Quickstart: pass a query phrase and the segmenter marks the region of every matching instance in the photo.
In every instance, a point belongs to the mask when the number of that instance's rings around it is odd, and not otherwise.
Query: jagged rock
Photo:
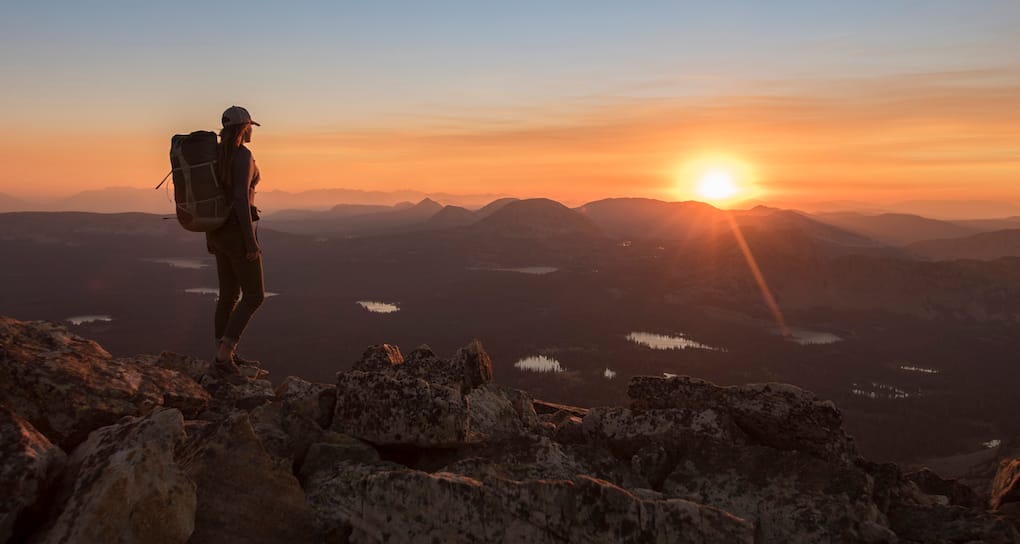
[[[495,384],[490,383],[474,388],[466,396],[469,414],[469,431],[479,439],[488,439],[497,437],[516,436],[527,432],[538,425],[538,418],[534,411],[531,398],[522,391],[503,388]]]
[[[681,408],[697,413],[714,412],[727,415],[742,432],[760,444],[779,449],[804,451],[822,458],[847,461],[857,456],[852,440],[842,428],[842,416],[831,401],[823,401],[803,389],[787,384],[770,383],[720,387],[706,381],[685,376],[669,378],[637,377],[632,379],[628,391],[634,410],[668,409]]]
[[[288,376],[275,391],[276,397],[290,404],[294,410],[315,421],[324,429],[330,427],[336,401],[336,386],[331,384],[313,383],[294,376]]]
[[[322,521],[351,542],[534,542],[539,543],[592,542],[749,543],[753,541],[753,529],[749,523],[719,510],[680,500],[644,500],[610,483],[586,476],[577,476],[571,480],[535,480],[522,482],[495,478],[482,481],[451,473],[428,473],[410,470],[382,470],[368,465],[346,465],[347,470],[329,478],[319,478],[309,484],[309,499],[327,520]]]
[[[947,504],[976,508],[981,502],[975,492],[969,487],[955,480],[944,479],[929,469],[925,468],[918,471],[903,475],[905,479],[916,484],[926,494],[946,497]]]
[[[478,339],[473,339],[467,346],[458,350],[451,361],[453,368],[459,367],[462,371],[464,391],[468,391],[493,381],[493,371],[491,361]]]
[[[155,366],[179,372],[188,376],[197,382],[201,380],[202,376],[209,374],[211,366],[209,361],[204,360],[189,356],[167,351],[164,351],[152,362]]]
[[[1004,504],[1020,502],[1020,459],[1007,458],[1000,461],[998,470],[993,480],[989,504],[992,509],[1000,509]]]
[[[115,423],[122,417],[144,415],[161,406],[181,409],[186,417],[193,417],[204,410],[209,402],[209,395],[194,381],[178,372],[127,360],[115,360],[95,342],[75,336],[59,325],[45,322],[22,322],[0,316],[0,381],[4,386],[0,391],[0,403],[8,406],[52,441],[68,449],[82,442],[92,430]]]
[[[0,320],[0,396],[21,402],[29,391],[57,384],[56,402],[30,402],[9,407],[30,423],[26,409],[55,429],[85,429],[119,413],[109,406],[152,416],[125,420],[97,431],[73,455],[66,492],[35,503],[56,505],[46,528],[85,535],[71,540],[85,541],[114,525],[128,541],[140,522],[158,527],[146,541],[184,533],[177,509],[154,521],[146,521],[183,471],[193,485],[193,542],[370,542],[391,541],[603,542],[754,542],[758,544],[824,542],[1018,542],[1020,537],[1005,518],[963,506],[973,499],[955,483],[923,471],[905,475],[896,465],[871,463],[858,457],[834,406],[794,387],[775,383],[724,388],[691,378],[637,378],[630,384],[632,406],[584,409],[541,402],[491,382],[491,364],[477,340],[445,360],[423,345],[404,358],[392,345],[370,348],[352,371],[338,373],[336,386],[289,378],[274,391],[267,380],[249,380],[236,386],[207,375],[203,361],[169,353],[114,360],[98,346],[51,324],[29,324]],[[158,404],[176,403],[174,386],[190,376],[198,376],[213,398],[199,420],[172,418]],[[1000,503],[1014,498],[1017,467],[1006,462],[1000,475]],[[149,482],[128,470],[150,465],[160,480]],[[127,520],[127,502],[146,494],[154,498],[134,506],[140,514]],[[104,507],[113,510],[102,522],[84,522]],[[15,535],[59,539],[57,532]],[[74,378],[55,380],[61,370]]]
[[[459,390],[402,373],[394,374],[375,372],[352,371],[338,374],[336,407],[332,424],[332,430],[350,435],[374,444],[406,444],[420,446],[437,446],[463,444],[468,437],[468,406]]]
[[[218,419],[236,410],[249,411],[275,399],[275,393],[270,381],[262,379],[248,379],[238,384],[232,384],[209,373],[201,378],[201,386],[209,391],[212,397],[209,408],[209,413],[201,414],[204,419]]]
[[[35,523],[27,522],[23,517],[19,523],[19,516],[32,510],[37,501],[44,496],[66,461],[66,455],[27,422],[0,404],[0,488],[3,492],[0,496],[0,542],[7,542],[12,536],[19,541],[28,536],[23,532],[30,531]]]
[[[289,377],[277,388],[275,401],[254,408],[251,412],[252,425],[262,444],[280,465],[289,469],[301,465],[308,447],[313,443],[322,441],[324,430],[329,428],[336,400],[336,387],[328,384],[315,384],[293,377]]]
[[[292,472],[279,466],[260,444],[247,414],[236,413],[226,418],[210,424],[192,436],[180,451],[178,460],[197,486],[197,507],[194,533],[190,542],[197,543],[252,542],[311,542],[315,540],[312,516],[301,488]]]
[[[144,418],[127,417],[119,423],[96,430],[70,455],[68,475],[73,478],[73,487],[54,524],[42,539],[44,543],[83,542],[136,543],[181,543],[188,540],[194,528],[196,501],[195,486],[174,461],[174,448],[185,437],[183,417],[178,409],[156,411]]]
[[[370,346],[364,353],[361,359],[353,365],[353,370],[368,371],[386,371],[390,370],[392,366],[403,364],[404,359],[398,347],[387,344]]]
[[[491,363],[479,340],[473,340],[469,345],[460,349],[451,360],[440,359],[428,346],[420,346],[400,360],[398,350],[387,345],[371,347],[352,371],[338,373],[332,429],[379,445],[411,445],[423,447],[452,446],[509,434],[518,434],[538,423],[529,397],[523,393],[500,388],[491,383]]]

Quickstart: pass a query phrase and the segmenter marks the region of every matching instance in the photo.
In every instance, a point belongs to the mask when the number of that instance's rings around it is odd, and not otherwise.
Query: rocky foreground
[[[859,457],[834,405],[793,386],[773,383],[724,388],[693,378],[635,377],[630,384],[631,406],[584,409],[541,402],[493,383],[491,363],[477,340],[445,360],[423,346],[404,356],[395,346],[374,346],[333,384],[316,384],[289,376],[276,389],[253,367],[247,385],[230,385],[208,376],[208,362],[170,353],[115,359],[98,345],[54,324],[0,318],[0,542],[78,543],[105,542],[548,542],[765,543],[1020,542],[1012,519],[988,508],[1020,501],[1018,459],[1003,460],[989,498],[928,471],[905,473],[895,465],[873,463]]]

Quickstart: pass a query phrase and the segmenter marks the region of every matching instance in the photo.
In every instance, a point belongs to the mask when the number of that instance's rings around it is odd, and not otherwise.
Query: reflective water
[[[607,367],[604,372],[603,376],[608,379],[612,379],[616,377],[617,373],[614,371]]]
[[[790,338],[795,342],[802,345],[822,345],[836,343],[844,339],[832,333],[821,331],[814,331],[806,329],[796,328],[789,328]]]
[[[85,323],[100,322],[109,322],[113,320],[112,316],[106,315],[84,315],[80,316],[75,316],[65,319],[74,325],[81,325]]]
[[[367,310],[374,313],[391,313],[399,311],[399,307],[395,304],[375,301],[357,301],[357,303]]]
[[[218,296],[219,291],[218,288],[204,287],[198,287],[196,288],[188,288],[183,291],[186,293],[204,295]],[[271,292],[266,291],[264,296],[268,298],[280,295],[279,293]]]
[[[666,350],[673,349],[693,349],[718,350],[720,349],[687,338],[682,335],[678,336],[673,336],[644,332],[632,332],[627,337],[628,340],[645,346],[654,349]]]
[[[910,398],[916,396],[920,396],[916,393],[911,393],[891,385],[876,382],[872,382],[865,384],[853,383],[850,392],[855,395],[875,399],[885,399],[900,400]]]
[[[938,374],[941,372],[937,369],[922,367],[908,364],[899,366],[899,369],[905,371],[921,373],[930,374]]]
[[[500,268],[469,268],[469,270],[494,271],[495,272],[512,272],[533,275],[543,275],[555,272],[559,269],[555,267],[539,266],[534,266],[532,267]]]
[[[563,372],[564,370],[559,361],[545,356],[531,356],[517,361],[514,365],[517,369],[543,373],[548,372]]]
[[[175,268],[190,269],[199,269],[208,268],[210,265],[202,260],[191,258],[149,258],[147,259],[141,259],[144,261],[168,265]]]

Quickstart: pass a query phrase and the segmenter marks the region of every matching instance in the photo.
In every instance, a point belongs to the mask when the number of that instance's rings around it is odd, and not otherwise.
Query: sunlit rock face
[[[70,455],[68,473],[73,482],[68,499],[59,508],[60,514],[44,539],[43,543],[81,542],[183,542],[193,533],[196,513],[196,487],[174,460],[174,449],[185,437],[183,416],[178,409],[160,411],[143,418],[128,418],[96,431]]]
[[[527,393],[494,383],[491,360],[477,339],[447,358],[422,345],[406,354],[394,345],[373,346],[331,385],[285,376],[276,388],[257,371],[235,379],[214,373],[207,361],[169,352],[113,360],[101,347],[52,324],[0,320],[0,484],[18,493],[0,495],[0,541],[223,542],[666,542],[675,543],[960,542],[1016,543],[1020,537],[1007,518],[984,511],[988,498],[927,470],[904,474],[897,466],[860,459],[834,405],[785,383],[723,387],[688,376],[632,378],[629,406],[581,408],[533,400]],[[1002,512],[1015,496],[1015,466],[1006,462],[995,487]]]
[[[95,342],[74,335],[62,326],[44,322],[27,323],[0,317],[0,384],[0,403],[12,409],[56,443],[64,447],[72,447],[83,441],[92,430],[115,422],[122,417],[144,415],[159,406],[178,408],[188,417],[195,417],[207,407],[210,395],[194,381],[176,371],[115,359]]]

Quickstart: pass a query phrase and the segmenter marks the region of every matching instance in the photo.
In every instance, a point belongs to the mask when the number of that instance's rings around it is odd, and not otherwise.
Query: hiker
[[[259,126],[244,107],[232,106],[223,112],[216,167],[218,179],[223,181],[229,193],[230,213],[222,227],[206,233],[208,251],[215,255],[219,288],[219,294],[214,319],[216,346],[214,369],[226,375],[240,375],[237,364],[258,366],[257,362],[244,359],[237,354],[236,349],[245,328],[265,298],[261,250],[259,246],[254,222],[259,219],[254,202],[255,187],[261,179],[251,151],[244,144],[251,141],[253,126]]]

